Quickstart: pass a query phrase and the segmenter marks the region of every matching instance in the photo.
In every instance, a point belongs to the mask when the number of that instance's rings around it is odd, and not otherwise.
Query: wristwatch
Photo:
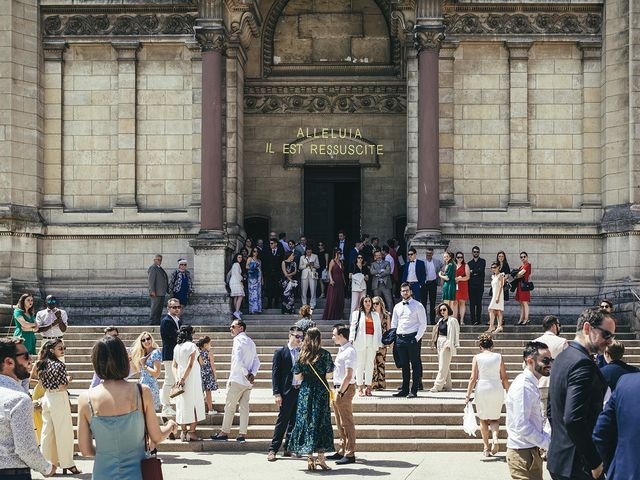
[[[342,397],[344,396],[344,392],[340,391],[339,390],[338,394],[341,398]]]

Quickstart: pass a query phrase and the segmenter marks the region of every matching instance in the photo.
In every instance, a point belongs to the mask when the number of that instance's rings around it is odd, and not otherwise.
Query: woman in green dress
[[[334,442],[329,399],[329,383],[326,375],[333,371],[334,366],[330,353],[321,347],[321,334],[319,328],[313,327],[307,330],[297,361],[293,369],[296,380],[302,381],[299,392],[295,422],[295,426],[289,440],[289,450],[299,455],[308,455],[308,470],[315,470],[317,465],[324,470],[329,470],[325,458],[325,452],[334,450]],[[317,452],[317,459],[312,455]]]
[[[444,261],[444,265],[442,270],[439,274],[439,276],[442,280],[442,301],[448,305],[455,301],[456,297],[456,291],[455,272],[456,268],[453,259],[453,254],[446,250],[443,255]]]
[[[35,333],[38,329],[38,328],[35,322],[34,300],[31,294],[25,293],[20,298],[14,310],[13,317],[15,324],[14,337],[20,337],[24,339],[24,344],[30,354],[35,355],[37,354]]]

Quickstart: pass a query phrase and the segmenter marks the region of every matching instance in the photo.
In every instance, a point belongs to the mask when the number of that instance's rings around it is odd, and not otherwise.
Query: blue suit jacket
[[[620,360],[617,360],[605,365],[600,370],[612,391],[615,390],[617,383],[622,375],[630,373],[635,373],[639,371],[639,369]]]
[[[619,379],[617,386],[605,408],[598,419],[593,432],[593,440],[603,461],[608,480],[640,479],[640,411],[637,400],[640,395],[640,373],[632,373],[623,376]]]
[[[424,285],[426,281],[426,267],[425,262],[420,259],[416,260],[416,266],[415,270],[419,285]],[[402,282],[406,282],[407,280],[409,266],[410,262],[406,262],[403,268],[402,277]]]
[[[162,361],[169,361],[173,360],[173,354],[177,342],[178,332],[178,328],[176,325],[174,320],[167,314],[162,318],[160,328],[162,343]],[[180,320],[178,325],[182,326],[182,321]]]

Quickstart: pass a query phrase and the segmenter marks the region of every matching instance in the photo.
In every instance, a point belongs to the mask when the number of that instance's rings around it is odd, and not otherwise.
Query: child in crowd
[[[209,336],[205,336],[197,341],[196,345],[197,345],[200,351],[199,360],[201,368],[202,385],[205,395],[207,406],[207,413],[215,414],[216,413],[213,409],[211,392],[217,390],[218,386],[216,380],[216,372],[214,358],[212,351],[210,349],[211,340]]]

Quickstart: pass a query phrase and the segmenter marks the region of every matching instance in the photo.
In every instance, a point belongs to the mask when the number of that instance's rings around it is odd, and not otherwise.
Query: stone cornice
[[[43,17],[43,36],[48,37],[89,36],[135,36],[158,35],[192,35],[196,17],[192,14],[138,14],[134,15],[102,14],[97,15],[89,14],[76,15],[56,14]]]

